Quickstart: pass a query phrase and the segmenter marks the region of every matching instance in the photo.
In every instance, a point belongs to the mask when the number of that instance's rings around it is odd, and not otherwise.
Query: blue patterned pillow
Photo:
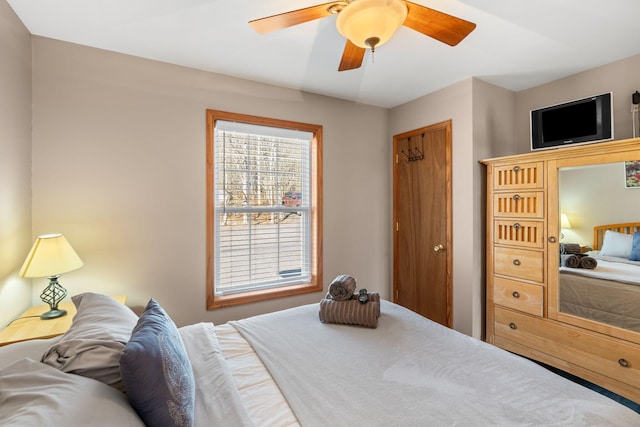
[[[165,311],[155,300],[151,299],[133,330],[131,339],[126,345],[120,357],[120,370],[127,395],[130,403],[147,426],[194,426],[194,416],[195,384],[192,368],[183,343],[175,324]]]
[[[634,261],[640,261],[640,232],[634,232],[633,235],[632,249],[628,259]]]

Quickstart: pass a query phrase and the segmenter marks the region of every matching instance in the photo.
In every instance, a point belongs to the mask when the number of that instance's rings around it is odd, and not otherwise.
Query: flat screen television
[[[530,122],[531,130],[531,150],[538,150],[554,148],[571,144],[581,144],[604,141],[613,139],[613,129],[612,92],[538,109],[531,110]]]

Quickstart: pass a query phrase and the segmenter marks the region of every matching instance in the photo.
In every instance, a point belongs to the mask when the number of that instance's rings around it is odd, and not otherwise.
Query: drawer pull
[[[512,170],[517,173],[518,172],[520,171],[520,167],[516,165],[517,166],[514,166]]]
[[[517,325],[514,323],[513,322],[509,323],[509,325],[510,329],[514,330],[517,329]],[[621,360],[623,360],[622,358]]]
[[[513,290],[512,295],[515,298],[519,298],[520,296],[519,292],[515,291],[514,292]]]
[[[513,262],[514,265],[517,266],[521,265],[521,261],[518,259],[514,259]]]
[[[550,243],[554,243],[556,242],[556,238],[553,236],[552,236],[548,238],[548,240]]]
[[[516,201],[520,200],[521,196],[517,194],[516,194],[512,196],[512,198],[515,202]]]
[[[518,223],[514,223],[512,227],[516,230],[519,230],[521,227],[522,226]]]
[[[619,365],[625,368],[628,368],[630,365],[628,361],[629,360],[623,359],[625,358],[620,358],[618,361]]]

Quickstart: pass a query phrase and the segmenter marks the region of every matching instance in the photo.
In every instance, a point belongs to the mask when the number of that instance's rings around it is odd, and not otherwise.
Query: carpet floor
[[[637,403],[599,386],[581,378],[556,368],[539,362],[535,362],[555,373],[581,385],[591,389],[612,399],[630,408],[636,412],[640,413],[640,403]]]

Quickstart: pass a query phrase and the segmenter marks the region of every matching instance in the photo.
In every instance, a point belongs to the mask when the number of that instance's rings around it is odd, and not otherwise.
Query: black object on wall
[[[573,144],[580,144],[612,140],[614,135],[613,128],[612,92],[533,110],[530,117],[531,133],[531,150],[537,150],[546,149]]]

